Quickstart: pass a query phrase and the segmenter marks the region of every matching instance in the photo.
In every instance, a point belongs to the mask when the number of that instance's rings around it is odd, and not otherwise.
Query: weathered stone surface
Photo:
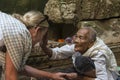
[[[74,23],[76,20],[76,16],[80,21],[83,20],[90,20],[101,19],[105,19],[113,17],[117,17],[120,16],[120,0],[68,0],[70,1],[66,0],[49,0],[46,5],[45,10],[44,8],[44,13],[49,16],[50,20],[57,23],[63,23],[61,22],[68,23]]]
[[[76,5],[76,9],[77,13],[76,13],[79,19],[79,20],[88,19],[103,19],[107,18],[120,16],[120,10],[119,12],[120,6],[120,0],[77,0]]]
[[[64,23],[62,22],[67,23],[73,22],[73,20],[75,16],[74,11],[75,13],[76,2],[75,4],[76,0],[49,0],[46,5],[45,9],[44,10],[44,14],[48,15],[50,20],[52,20],[53,22],[60,23]]]

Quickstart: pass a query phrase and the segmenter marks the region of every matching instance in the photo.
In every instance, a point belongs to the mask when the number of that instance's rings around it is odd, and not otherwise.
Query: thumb
[[[62,80],[66,80],[68,79],[62,78],[59,79]]]

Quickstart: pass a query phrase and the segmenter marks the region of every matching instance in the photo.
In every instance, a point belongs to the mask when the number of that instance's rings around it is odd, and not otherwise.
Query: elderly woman
[[[44,71],[39,70],[27,65],[25,65],[25,63],[29,56],[32,48],[36,43],[40,42],[41,45],[41,43],[43,38],[46,34],[49,26],[47,21],[45,17],[41,12],[37,11],[30,11],[26,13],[23,16],[18,14],[13,14],[13,16],[7,14],[2,12],[0,12],[0,66],[2,66],[2,73],[1,80],[18,80],[18,72],[23,72],[27,75],[35,77],[47,77],[56,80],[64,80],[63,75],[64,77],[65,73],[52,73]]]
[[[85,72],[81,74],[86,77],[86,73],[88,77],[89,75],[90,77],[90,78],[89,80],[116,80],[118,72],[117,70],[117,66],[116,59],[113,53],[110,49],[103,41],[103,40],[98,37],[97,38],[97,34],[96,31],[91,27],[85,26],[81,28],[80,28],[75,35],[73,39],[74,44],[70,45],[67,44],[59,48],[59,47],[54,48],[50,49],[45,46],[47,44],[40,46],[43,48],[44,52],[49,55],[51,59],[55,60],[56,59],[65,59],[71,57],[72,57],[74,66],[77,72],[77,74],[75,74],[75,73],[71,75],[67,74],[66,76],[71,79],[72,78],[74,79],[72,80],[77,80],[73,78],[80,76],[78,75],[82,76],[79,74],[80,70],[81,72],[83,71]],[[87,61],[85,61],[81,59],[80,59],[78,63],[79,63],[78,66],[81,63],[84,67],[82,68],[80,67],[76,68],[75,63],[75,59],[79,56],[83,56],[88,57],[93,61],[95,65],[95,77],[92,74],[94,74],[94,72],[92,73],[90,72],[93,71],[94,71],[94,70],[94,69],[85,71],[81,69],[83,69],[88,67],[90,68],[87,63],[87,66],[84,66]],[[80,78],[80,80],[85,80],[82,78]],[[93,76],[93,78],[92,79],[91,77]],[[47,42],[48,41],[44,42],[47,43]]]

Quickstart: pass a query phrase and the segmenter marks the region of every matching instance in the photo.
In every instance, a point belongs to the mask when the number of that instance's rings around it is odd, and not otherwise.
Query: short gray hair
[[[97,32],[91,27],[90,26],[86,26],[81,28],[84,29],[88,30],[89,34],[88,32],[89,35],[87,36],[89,36],[89,40],[92,41],[96,41]]]

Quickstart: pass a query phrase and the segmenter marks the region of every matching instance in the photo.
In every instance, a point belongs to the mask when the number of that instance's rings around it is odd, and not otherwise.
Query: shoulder
[[[22,22],[15,18],[9,14],[1,12],[0,13],[0,24],[3,26],[11,26],[12,25],[13,27],[17,26],[15,27],[21,26],[25,26]]]

